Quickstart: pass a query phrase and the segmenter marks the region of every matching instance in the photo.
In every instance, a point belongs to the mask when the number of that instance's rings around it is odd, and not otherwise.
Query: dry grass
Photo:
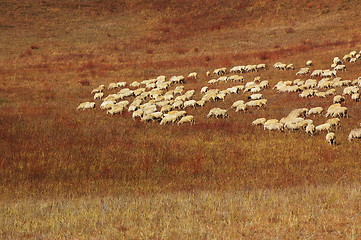
[[[293,188],[285,190],[263,190],[214,192],[204,191],[177,192],[146,194],[124,194],[118,197],[105,196],[101,197],[60,198],[54,199],[28,198],[13,201],[0,209],[1,217],[0,222],[1,226],[0,235],[4,237],[11,236],[15,239],[25,238],[62,239],[214,239],[359,239],[361,230],[360,219],[360,201],[361,194],[359,186],[341,187],[335,191],[334,187],[304,188]]]
[[[129,113],[109,118],[102,110],[76,111],[77,104],[91,99],[90,91],[95,86],[117,81],[138,81],[160,75],[172,76],[197,71],[200,77],[196,80],[188,80],[184,87],[199,90],[209,80],[204,73],[217,67],[264,62],[270,66],[276,61],[294,63],[296,67],[304,66],[306,59],[313,59],[316,68],[328,68],[333,56],[341,56],[352,49],[360,49],[358,1],[322,1],[302,4],[295,0],[276,2],[267,0],[241,3],[230,0],[225,7],[219,1],[150,1],[108,1],[96,2],[67,0],[57,3],[46,1],[25,1],[17,2],[8,0],[0,3],[7,11],[0,10],[0,30],[6,32],[0,41],[0,69],[0,197],[0,239],[110,239],[114,238],[133,239],[270,239],[356,239],[360,237],[359,213],[360,153],[359,141],[351,144],[346,141],[348,132],[361,121],[360,105],[347,99],[346,103],[352,118],[342,120],[342,128],[335,131],[340,145],[333,147],[326,144],[323,135],[310,137],[302,133],[269,133],[249,125],[257,117],[280,118],[296,107],[329,106],[331,99],[301,99],[295,94],[278,94],[269,88],[263,92],[269,102],[267,108],[240,114],[231,111],[229,119],[215,120],[206,118],[209,109],[216,106],[228,109],[235,100],[248,98],[245,94],[229,97],[223,102],[211,103],[202,108],[188,110],[196,119],[195,126],[160,126],[156,123],[146,124],[132,120]],[[261,72],[244,74],[247,81],[258,75],[274,84],[278,81],[295,79],[295,71],[283,72],[269,69]],[[340,75],[346,79],[353,79],[361,75],[359,62]],[[318,124],[325,122],[325,117],[317,117],[313,120]],[[215,86],[222,89],[233,85],[228,83]],[[351,27],[345,16],[354,20]]]

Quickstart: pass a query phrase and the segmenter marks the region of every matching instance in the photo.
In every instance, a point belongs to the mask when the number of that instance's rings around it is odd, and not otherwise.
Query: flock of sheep
[[[196,72],[191,72],[187,77],[181,76],[173,76],[169,79],[163,76],[139,82],[135,81],[129,84],[130,89],[127,82],[110,83],[107,87],[108,90],[117,90],[118,92],[105,96],[104,92],[106,88],[104,84],[92,90],[93,99],[101,101],[100,109],[106,110],[107,114],[112,116],[126,111],[131,112],[134,119],[139,119],[144,122],[158,121],[160,125],[172,123],[183,124],[188,123],[192,125],[195,121],[194,116],[187,114],[187,109],[191,108],[202,107],[209,102],[223,100],[229,95],[233,94],[248,93],[248,101],[240,100],[234,102],[228,109],[212,108],[206,118],[228,118],[228,111],[233,109],[237,112],[243,112],[251,108],[265,108],[268,102],[261,92],[265,89],[270,87],[268,80],[261,80],[260,76],[254,78],[253,81],[245,82],[244,77],[237,74],[266,70],[266,64],[261,63],[255,65],[235,66],[231,68],[229,76],[225,67],[215,69],[213,73],[216,77],[208,81],[208,85],[201,88],[200,93],[202,97],[194,100],[196,91],[192,90],[185,91],[184,86],[186,80],[195,79],[199,76]],[[345,96],[349,95],[351,99],[356,102],[360,101],[359,89],[361,85],[361,76],[354,80],[344,80],[336,75],[338,71],[347,71],[344,62],[353,63],[361,59],[361,52],[352,51],[342,58],[336,57],[332,60],[331,69],[316,69],[311,72],[310,68],[313,64],[311,60],[306,62],[306,67],[300,68],[295,75],[318,77],[322,80],[312,79],[296,79],[292,81],[280,81],[273,86],[274,90],[280,93],[298,92],[301,98],[308,98],[315,97],[324,98],[334,94],[333,101],[327,109],[320,107],[294,109],[286,116],[279,120],[260,118],[254,120],[251,125],[262,126],[266,130],[290,131],[303,130],[310,135],[322,132],[327,132],[326,141],[332,145],[336,144],[336,134],[331,130],[340,126],[341,122],[340,118],[348,118],[348,108],[342,105],[346,100]],[[325,123],[315,126],[312,119],[306,118],[308,117],[322,114],[328,118]],[[283,71],[295,69],[294,65],[278,62],[272,68]],[[348,140],[351,141],[357,138],[361,138],[361,128],[355,128],[349,133]],[[81,103],[77,108],[78,110],[93,109],[97,104],[93,101]],[[233,82],[234,86],[221,90],[210,86],[223,82]],[[336,88],[343,88],[341,95],[336,95]],[[211,72],[207,70],[206,75],[211,76]]]

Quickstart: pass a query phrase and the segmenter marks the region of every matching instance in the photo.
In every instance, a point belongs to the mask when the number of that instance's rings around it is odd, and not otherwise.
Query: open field
[[[0,0],[0,239],[286,239],[361,239],[360,205],[361,141],[347,142],[347,134],[361,123],[361,103],[352,101],[348,95],[344,104],[349,110],[350,118],[341,119],[341,128],[335,130],[338,144],[332,147],[325,142],[325,133],[311,137],[303,132],[267,132],[250,124],[257,117],[281,119],[295,108],[320,106],[326,108],[332,103],[332,97],[303,99],[296,93],[278,93],[272,88],[277,82],[296,79],[296,70],[286,71],[273,70],[272,65],[278,61],[294,64],[296,68],[304,67],[307,59],[315,62],[311,69],[328,69],[334,56],[341,57],[352,50],[361,51],[361,5],[359,0],[339,1],[245,1],[241,4],[237,1],[173,1],[155,0],[148,3],[138,0],[74,1],[28,1]],[[268,69],[253,73],[243,73],[246,82],[257,76],[270,82],[271,88],[261,91],[268,100],[267,108],[240,113],[230,110],[228,119],[207,119],[208,111],[214,107],[229,108],[235,100],[248,99],[246,94],[229,95],[224,101],[208,103],[203,108],[189,109],[188,113],[194,115],[197,124],[180,126],[134,121],[128,112],[111,117],[97,107],[91,111],[76,111],[79,103],[92,100],[91,90],[101,84],[123,81],[128,83],[160,76],[187,75],[194,70],[200,76],[194,80],[186,79],[185,90],[196,89],[195,99],[201,99],[200,89],[214,76],[206,77],[205,72],[217,68],[266,62]],[[361,61],[347,64],[347,71],[338,74],[344,79],[354,80],[361,76]],[[236,85],[229,81],[211,87],[223,89]],[[326,117],[318,116],[313,119],[316,124],[324,123]],[[106,94],[115,92],[105,89]]]

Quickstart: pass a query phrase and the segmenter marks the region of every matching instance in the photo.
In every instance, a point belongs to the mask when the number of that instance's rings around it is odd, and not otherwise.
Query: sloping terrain
[[[276,238],[347,239],[360,237],[359,201],[360,191],[360,141],[348,143],[347,134],[361,122],[361,105],[347,97],[345,104],[351,117],[341,119],[341,128],[335,130],[339,145],[331,146],[325,142],[325,133],[311,137],[303,132],[267,132],[250,124],[257,117],[281,119],[295,108],[320,106],[326,108],[332,103],[332,97],[303,99],[296,93],[278,93],[272,88],[277,82],[297,79],[295,73],[310,59],[314,64],[311,69],[328,69],[335,55],[341,57],[353,50],[361,51],[361,7],[358,0],[341,1],[270,1],[166,1],[116,0],[96,1],[24,1],[0,0],[0,149],[2,153],[0,177],[1,204],[0,235],[4,238],[72,238],[175,239],[184,236],[188,239],[263,239]],[[196,89],[195,99],[201,99],[200,89],[204,86],[225,89],[236,84],[231,82],[211,86],[205,73],[217,67],[265,63],[267,70],[242,74],[247,83],[257,76],[270,81],[270,87],[262,92],[268,100],[267,108],[240,113],[230,110],[228,119],[207,119],[207,114],[213,106],[229,109],[233,102],[240,99],[247,100],[248,94],[229,95],[224,101],[211,102],[202,108],[186,110],[196,118],[193,126],[161,125],[133,120],[129,112],[111,117],[97,107],[94,111],[76,111],[79,102],[92,101],[91,90],[101,84],[123,81],[130,83],[160,76],[186,75],[194,71],[198,73],[197,80],[186,79],[185,90]],[[361,76],[361,61],[347,64],[347,71],[339,73],[341,78],[353,80]],[[272,65],[278,61],[295,64],[296,70],[282,71],[272,69]],[[318,116],[312,119],[317,124],[323,123],[326,117]],[[184,215],[183,209],[194,217],[190,218]],[[105,89],[105,94],[116,93]],[[298,77],[306,80],[310,75]]]

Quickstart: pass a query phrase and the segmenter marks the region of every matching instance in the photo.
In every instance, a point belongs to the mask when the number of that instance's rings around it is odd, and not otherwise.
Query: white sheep
[[[340,119],[338,118],[329,118],[331,119],[327,119],[326,123],[331,124],[329,125],[334,126],[339,127],[341,123]]]
[[[235,112],[244,111],[248,110],[247,109],[247,105],[243,103],[244,104],[238,104],[236,107]]]
[[[348,139],[350,142],[355,139],[360,138],[361,138],[361,128],[359,128],[351,130],[348,136]]]
[[[258,126],[259,125],[264,125],[266,121],[266,118],[259,118],[255,119],[253,122],[252,120],[252,125]]]
[[[133,81],[130,85],[131,87],[135,87],[136,88],[140,87],[141,84],[137,81]]]
[[[279,120],[277,119],[267,119],[269,120],[265,121],[263,125],[268,125],[276,123],[279,123]],[[282,124],[283,126],[283,123]]]
[[[113,89],[118,88],[118,87],[117,83],[111,83],[108,85],[108,89]]]
[[[97,92],[99,93],[95,93],[94,96],[94,100],[99,99],[101,100],[103,98],[104,94],[103,92]]]
[[[351,99],[357,102],[361,101],[360,100],[360,94],[358,93],[354,93],[351,95]]]
[[[336,89],[330,89],[326,91],[325,94],[328,95],[335,95],[336,93]]]
[[[340,95],[336,95],[335,97],[334,95],[333,102],[334,103],[340,103],[345,101],[345,98],[344,97]]]
[[[246,105],[249,107],[264,107],[267,103],[267,99],[261,99],[259,100],[252,100],[248,102],[246,102]]]
[[[183,116],[179,121],[177,124],[178,125],[186,123],[190,123],[190,125],[193,125],[195,123],[194,116],[190,115],[186,115],[188,116]]]
[[[112,116],[117,114],[121,114],[123,112],[124,108],[123,106],[117,106],[113,105],[108,111],[107,109],[107,114]]]
[[[197,101],[195,100],[187,100],[189,101],[185,101],[183,104],[184,109],[185,108],[190,107],[194,107],[192,108],[196,107]]]
[[[264,125],[264,130],[275,131],[273,130],[283,131],[284,129],[283,124],[282,124],[278,122],[279,123],[274,123],[266,125]]]
[[[112,100],[108,100],[101,103],[103,104],[100,105],[100,109],[107,110],[112,108],[116,102],[117,101]]]
[[[77,110],[81,110],[90,109],[96,108],[94,107],[96,106],[94,102],[82,102],[84,103],[80,103],[77,108]]]
[[[313,64],[312,60],[308,60],[307,62],[306,60],[306,66],[312,66]]]
[[[144,113],[142,109],[137,109],[139,110],[134,111],[132,115],[133,120],[134,119],[138,118],[142,118],[143,114]]]
[[[91,94],[102,92],[105,88],[105,86],[103,85],[101,85],[91,91]]]
[[[207,118],[213,117],[217,118],[220,117],[224,118],[228,117],[228,115],[227,110],[219,108],[212,108],[209,112],[207,116]]]
[[[126,86],[128,84],[125,82],[117,82],[116,84],[118,88],[121,88]]]
[[[191,72],[190,74],[189,72],[188,78],[191,78],[196,79],[197,77],[197,72]]]
[[[260,63],[262,64],[258,64],[256,68],[259,70],[262,69],[266,69],[266,64]]]
[[[315,108],[310,108],[307,114],[308,116],[313,115],[321,115],[324,109],[321,107],[313,107]]]
[[[263,95],[259,93],[260,94],[253,94],[249,96],[248,95],[248,99],[254,100],[258,100],[263,98]]]
[[[330,131],[332,126],[330,125],[332,124],[326,123],[319,125],[315,127],[315,131],[318,132],[325,131],[329,132]]]
[[[307,131],[305,132],[312,136],[313,134],[314,136],[315,130],[316,132],[315,125],[313,124],[308,124],[306,127],[305,131]]]
[[[205,87],[202,87],[200,92],[202,93],[200,94],[204,94],[209,90],[208,86],[203,86]]]
[[[335,133],[331,132],[329,132],[326,136],[326,142],[330,144],[331,145],[335,145],[336,143],[336,137]]]

